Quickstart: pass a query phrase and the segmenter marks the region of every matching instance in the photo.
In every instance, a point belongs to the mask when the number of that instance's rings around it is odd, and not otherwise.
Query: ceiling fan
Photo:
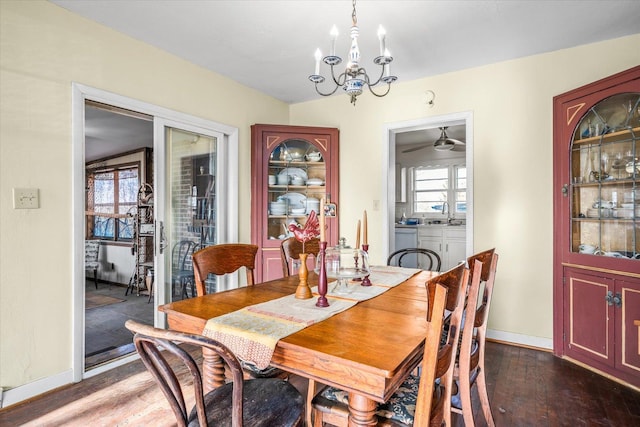
[[[446,130],[449,127],[439,127],[441,134],[439,138],[434,142],[433,146],[435,150],[440,151],[444,151],[453,150],[456,145],[460,145],[465,146],[465,142],[455,139],[447,137]],[[403,153],[407,153],[423,149],[428,147],[431,145],[424,145],[415,147],[402,151]]]

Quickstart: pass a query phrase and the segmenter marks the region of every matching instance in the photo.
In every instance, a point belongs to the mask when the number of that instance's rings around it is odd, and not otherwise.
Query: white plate
[[[307,180],[307,185],[321,186],[324,185],[324,181],[321,179],[316,178],[312,178]]]
[[[298,168],[285,168],[278,174],[281,176],[287,176],[285,175],[293,176],[297,176],[301,177],[305,181],[307,181],[308,177],[307,173],[302,169]]]
[[[306,198],[303,194],[299,193],[295,193],[294,192],[290,193],[286,193],[280,197],[285,198],[289,199],[289,208],[293,208],[304,207],[306,206]]]

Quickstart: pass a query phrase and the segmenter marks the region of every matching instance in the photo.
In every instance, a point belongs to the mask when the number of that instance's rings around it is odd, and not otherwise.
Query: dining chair
[[[100,240],[85,240],[85,271],[92,271],[95,285],[95,288],[98,289],[97,274],[97,270],[99,266],[99,256]]]
[[[471,401],[471,387],[476,384],[483,415],[488,426],[494,426],[486,385],[485,370],[485,348],[486,330],[498,259],[495,248],[475,254],[468,258],[468,264],[471,270],[472,281],[469,290],[458,360],[454,374],[454,381],[459,391],[452,398],[452,411],[463,416],[465,426],[473,426],[474,422]],[[474,279],[477,275],[477,289],[474,290]],[[484,289],[481,293],[481,285]]]
[[[377,407],[378,426],[441,426],[443,422],[449,427],[451,416],[451,398],[454,368],[460,333],[460,327],[464,304],[464,300],[469,279],[469,271],[463,262],[459,265],[431,279],[426,282],[428,304],[426,308],[427,330],[420,376],[411,373],[389,400]],[[333,387],[327,387],[312,400],[312,418],[314,427],[321,427],[325,422],[339,427],[348,425],[349,410],[348,403],[348,393]],[[438,306],[437,298],[440,287],[446,290],[446,297],[444,307],[447,311],[448,315]]]
[[[420,255],[427,260],[427,264],[422,265],[421,268],[425,270],[440,272],[441,266],[441,258],[435,251],[423,248],[406,248],[393,252],[387,259],[387,265],[393,265],[402,267],[402,261],[405,256],[412,254]]]
[[[176,243],[172,249],[172,280],[173,294],[175,295],[176,288],[180,288],[182,298],[189,298],[188,289],[189,284],[192,288],[192,293],[195,293],[195,288],[194,284],[195,280],[194,272],[191,258],[197,247],[197,243],[189,240],[183,240]]]
[[[300,260],[300,254],[303,253],[303,244],[294,237],[290,237],[281,242],[281,257],[283,273],[283,277],[287,277],[295,273],[294,266],[299,266]],[[319,238],[314,238],[304,244],[304,253],[313,254],[314,258],[316,257],[319,252]]]
[[[134,334],[133,340],[137,351],[145,366],[161,389],[168,401],[177,421],[178,426],[208,426],[229,425],[236,427],[302,426],[304,422],[304,399],[295,387],[288,382],[280,379],[270,378],[244,380],[241,366],[235,355],[224,345],[205,336],[160,329],[128,319],[124,325]],[[208,349],[218,354],[229,368],[231,381],[204,395],[202,375],[197,363],[189,353],[178,344],[186,344]],[[194,406],[190,411],[185,403],[192,398],[196,401]],[[192,392],[188,391],[191,386]]]
[[[258,246],[250,244],[231,243],[227,244],[219,244],[206,247],[195,252],[192,256],[195,278],[196,290],[197,296],[202,296],[207,294],[205,281],[209,274],[222,275],[233,273],[243,267],[246,268],[247,285],[252,286],[255,281],[254,277],[255,261]]]

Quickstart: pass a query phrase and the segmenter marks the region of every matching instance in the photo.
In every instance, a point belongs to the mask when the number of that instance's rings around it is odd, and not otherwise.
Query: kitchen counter
[[[411,228],[415,229],[424,228],[447,227],[465,228],[467,224],[452,224],[442,223],[440,224],[419,224],[415,225],[401,224],[395,224],[396,229],[397,228]]]

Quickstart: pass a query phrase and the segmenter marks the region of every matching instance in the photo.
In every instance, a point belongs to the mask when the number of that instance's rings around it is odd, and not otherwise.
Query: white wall
[[[288,123],[288,105],[71,13],[46,1],[1,1],[0,5],[0,381],[0,387],[6,389],[30,384],[48,377],[63,382],[72,365],[72,265],[71,84],[75,82],[239,128],[239,194],[239,212],[247,213],[239,218],[240,241],[250,242],[250,125],[254,123]],[[14,187],[31,187],[40,189],[40,208],[33,210],[12,210],[11,194]]]
[[[294,105],[291,109],[291,123],[334,126],[340,129],[341,234],[353,241],[355,224],[363,209],[368,209],[370,256],[375,264],[384,262],[384,254],[380,251],[386,226],[383,222],[383,210],[373,210],[374,201],[383,199],[384,153],[386,142],[383,127],[388,124],[421,119],[459,112],[473,113],[474,175],[474,251],[496,246],[500,258],[489,326],[497,338],[551,347],[553,318],[552,303],[553,204],[552,193],[552,98],[556,95],[640,64],[640,34],[618,39],[402,83],[402,75],[387,97],[378,99],[364,92],[354,108],[343,95]],[[436,104],[428,109],[425,93],[428,89],[436,93]],[[592,52],[607,52],[605,57],[592,58]]]

